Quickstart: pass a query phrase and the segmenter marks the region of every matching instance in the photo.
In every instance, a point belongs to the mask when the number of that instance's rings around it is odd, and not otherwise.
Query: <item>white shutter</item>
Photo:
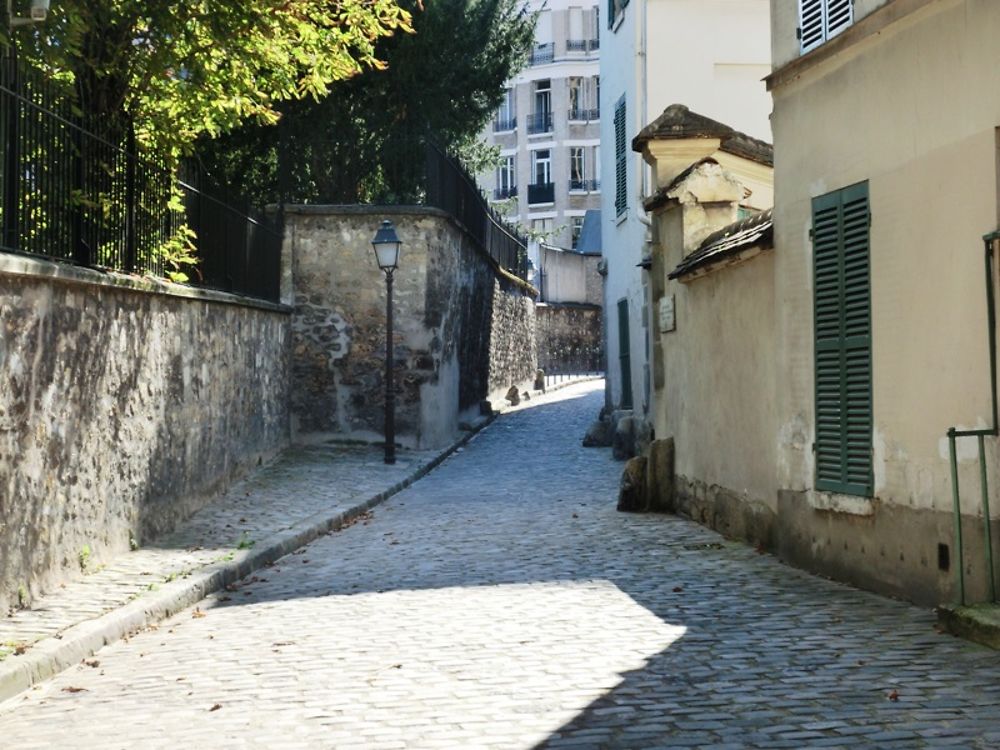
[[[551,44],[553,39],[551,11],[546,10],[539,13],[536,24],[535,37],[536,46],[541,46]]]
[[[825,19],[824,6],[828,0],[799,0],[799,25],[801,48],[802,54],[822,44],[825,39]]]
[[[568,9],[569,17],[569,32],[568,39],[576,41],[584,39],[583,24],[583,9],[579,7],[571,7]]]
[[[850,26],[853,20],[853,0],[826,0],[826,39],[832,38]]]

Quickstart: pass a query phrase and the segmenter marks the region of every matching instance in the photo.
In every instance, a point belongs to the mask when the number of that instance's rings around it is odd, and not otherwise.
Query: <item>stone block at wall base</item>
[[[643,456],[637,456],[627,461],[622,474],[617,510],[625,512],[641,512],[646,510],[646,467],[647,459]]]
[[[717,531],[728,538],[747,541],[766,549],[773,549],[777,526],[777,518],[774,512],[764,503],[717,485],[710,485],[679,474],[675,479],[675,511]]]
[[[675,507],[674,446],[673,438],[653,440],[647,449],[646,482],[647,499],[645,504],[647,509],[654,512],[672,512]]]

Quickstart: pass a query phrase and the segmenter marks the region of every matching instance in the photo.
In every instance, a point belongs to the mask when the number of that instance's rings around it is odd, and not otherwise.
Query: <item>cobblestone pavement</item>
[[[230,487],[222,496],[205,507],[169,534],[137,550],[119,556],[91,574],[63,586],[31,603],[30,609],[19,610],[0,620],[0,659],[16,648],[55,636],[71,626],[106,613],[167,583],[217,561],[228,559],[260,541],[318,513],[336,514],[392,486],[435,458],[439,452],[402,450],[397,465],[386,466],[379,446],[334,443],[326,443],[289,449],[276,461]]]
[[[578,440],[602,402],[598,383],[572,387],[506,415],[427,477],[375,510],[372,517],[321,539],[230,590],[76,667],[0,708],[0,745],[12,748],[425,748],[878,747],[1000,747],[1000,654],[934,632],[932,613],[806,575],[680,518],[618,514],[613,507],[619,467],[604,450],[580,449]]]

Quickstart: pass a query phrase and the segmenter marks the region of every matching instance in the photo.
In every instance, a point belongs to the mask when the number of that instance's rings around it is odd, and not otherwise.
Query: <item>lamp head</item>
[[[388,272],[395,270],[398,266],[401,243],[397,235],[393,223],[388,220],[383,220],[372,241],[373,247],[378,265],[381,270]]]

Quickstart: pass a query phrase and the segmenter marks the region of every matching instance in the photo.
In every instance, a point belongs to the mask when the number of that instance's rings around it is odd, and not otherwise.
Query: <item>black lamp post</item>
[[[379,268],[385,272],[387,293],[386,314],[387,327],[386,340],[385,409],[385,455],[384,460],[386,464],[395,464],[394,390],[393,373],[393,308],[392,303],[393,275],[398,265],[401,243],[390,220],[384,220],[373,238],[372,243]]]

